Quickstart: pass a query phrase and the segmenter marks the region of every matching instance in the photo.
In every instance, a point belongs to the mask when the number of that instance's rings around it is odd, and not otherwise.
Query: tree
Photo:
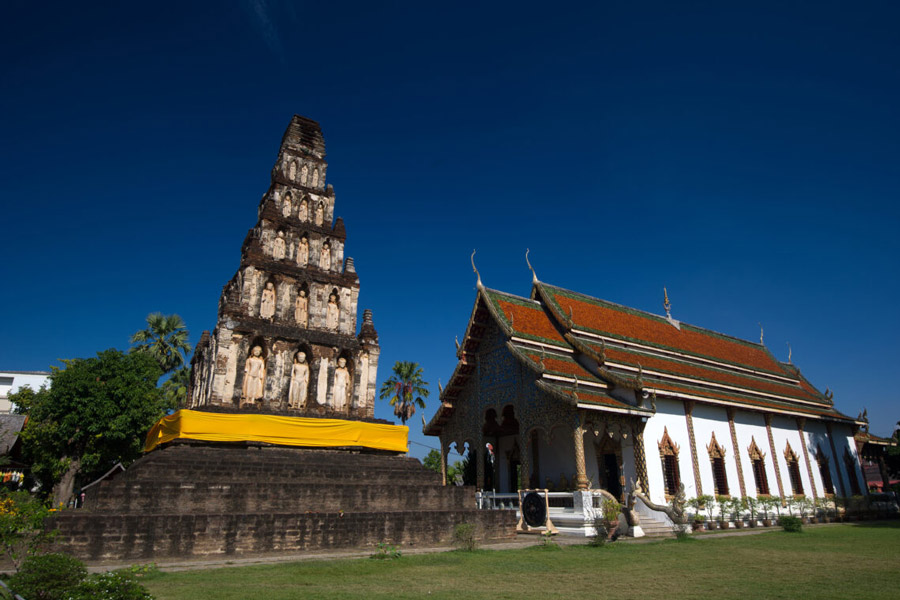
[[[380,393],[380,399],[390,399],[390,405],[394,407],[394,414],[399,417],[404,425],[415,412],[417,406],[422,409],[426,407],[423,397],[427,398],[430,392],[427,388],[428,383],[422,379],[423,371],[416,362],[397,361],[393,368],[391,377],[383,383]]]
[[[137,352],[148,352],[157,360],[164,374],[172,372],[185,364],[185,360],[191,349],[188,340],[189,333],[182,318],[178,314],[166,315],[158,312],[149,314],[146,319],[148,327],[135,333],[131,336],[130,341],[134,345],[130,351]]]
[[[458,479],[463,482],[465,478],[465,471],[468,459],[466,458],[464,462],[458,461],[447,465],[447,483],[451,485],[456,484]],[[440,451],[433,449],[428,452],[423,461],[423,465],[427,468],[437,473],[441,473],[441,458]]]
[[[184,407],[187,399],[187,389],[190,382],[191,368],[187,366],[183,366],[173,372],[169,378],[161,385],[162,392],[168,405],[178,408]]]
[[[19,412],[30,415],[21,434],[26,459],[32,464],[32,472],[45,490],[52,489],[54,505],[68,503],[75,485],[89,481],[105,472],[117,462],[127,464],[140,456],[147,431],[170,408],[156,384],[161,374],[159,363],[147,352],[124,353],[114,348],[98,353],[96,358],[63,360],[65,368],[52,367],[51,385],[36,392],[27,387],[9,397]]]

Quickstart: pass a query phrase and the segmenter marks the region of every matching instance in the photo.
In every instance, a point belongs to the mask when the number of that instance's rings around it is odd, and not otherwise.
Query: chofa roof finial
[[[671,319],[671,304],[668,297],[667,293],[667,289],[664,285],[664,308],[668,319]]]
[[[474,248],[471,257],[471,261],[473,270],[477,277],[477,281],[476,285],[479,290],[483,289],[484,287],[481,280],[480,274],[475,265],[474,261],[474,257],[476,253],[476,251]]]
[[[789,364],[792,364],[792,350],[791,346],[789,342],[786,342],[789,350],[788,360]]]
[[[530,248],[529,250],[527,247],[525,256],[526,262],[533,275],[533,283],[535,284],[539,282],[534,269],[529,260],[529,256]]]
[[[760,321],[758,324],[760,328],[760,345],[764,345],[764,329]]]

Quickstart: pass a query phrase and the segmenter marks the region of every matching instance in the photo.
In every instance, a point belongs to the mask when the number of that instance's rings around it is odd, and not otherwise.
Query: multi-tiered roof
[[[530,299],[482,287],[480,283],[475,306],[458,354],[459,361],[441,396],[441,407],[426,428],[426,433],[438,434],[474,373],[474,358],[493,323],[504,333],[509,352],[536,374],[536,385],[552,396],[583,408],[637,415],[653,415],[655,399],[666,398],[794,416],[849,422],[854,420],[835,410],[830,393],[819,392],[794,365],[777,360],[762,343],[751,342],[589,296],[540,282],[535,276]]]

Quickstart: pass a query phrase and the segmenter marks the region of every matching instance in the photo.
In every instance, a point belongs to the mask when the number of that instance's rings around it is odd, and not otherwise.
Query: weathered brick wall
[[[424,468],[416,459],[382,454],[319,450],[175,444],[150,453],[124,473],[87,491],[84,509],[60,514],[53,523],[61,532],[59,548],[89,561],[155,560],[160,558],[223,555],[246,555],[371,546],[381,541],[396,544],[442,544],[450,541],[454,525],[465,522],[478,524],[482,540],[514,537],[515,517],[511,511],[475,511],[473,488],[439,486],[440,476]]]

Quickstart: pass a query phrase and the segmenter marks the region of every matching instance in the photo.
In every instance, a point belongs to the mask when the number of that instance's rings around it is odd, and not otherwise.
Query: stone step
[[[372,547],[379,542],[394,544],[445,544],[451,541],[454,526],[461,523],[475,523],[481,541],[514,539],[516,519],[514,511],[443,510],[429,511],[317,513],[228,513],[177,515],[165,514],[95,514],[79,511],[62,512],[52,519],[51,526],[61,531],[54,550],[66,552],[87,561],[143,561],[177,557],[235,556],[350,548]]]
[[[350,510],[354,507],[364,507],[368,511],[439,510],[475,506],[474,488],[436,485],[408,485],[405,481],[386,486],[360,485],[341,483],[270,483],[260,485],[229,481],[189,483],[185,482],[121,481],[101,486],[98,494],[87,495],[83,509],[94,512],[111,511],[126,513],[153,512],[186,513],[284,511],[331,511]]]

